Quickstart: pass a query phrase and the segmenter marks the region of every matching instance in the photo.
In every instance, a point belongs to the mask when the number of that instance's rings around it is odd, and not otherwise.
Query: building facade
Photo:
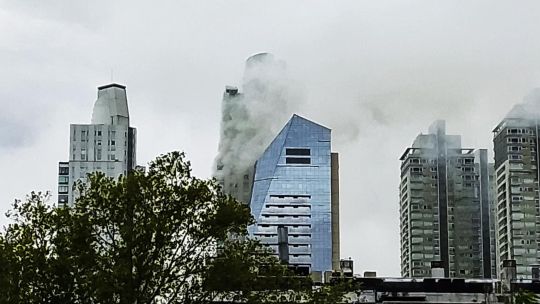
[[[419,134],[411,147],[406,149],[401,159],[400,210],[401,272],[403,277],[431,277],[431,262],[441,263],[445,277],[489,278],[493,277],[493,235],[492,231],[493,223],[490,171],[490,166],[487,159],[487,150],[464,149],[461,145],[461,137],[457,135],[446,135],[445,121],[436,121],[429,129],[428,134]]]
[[[109,84],[98,88],[98,96],[93,109],[91,124],[70,124],[70,139],[69,162],[59,162],[58,193],[58,205],[72,204],[77,194],[73,187],[76,180],[85,180],[88,173],[99,171],[108,176],[116,178],[121,175],[125,175],[131,170],[135,168],[136,160],[136,129],[131,127],[129,123],[129,114],[125,86],[117,84]]]
[[[275,59],[271,53],[260,53],[249,57],[246,61],[241,89],[235,86],[226,86],[222,101],[222,111],[220,139],[215,163],[214,176],[222,186],[224,192],[249,205],[251,197],[255,162],[272,140],[279,129],[289,118],[288,103],[293,99],[288,92],[290,84],[287,80],[285,62]]]
[[[245,98],[244,94],[239,92],[238,87],[227,86],[224,93],[222,101],[222,112],[221,133],[219,147],[220,153],[216,160],[215,176],[222,187],[224,193],[230,195],[239,201],[248,204],[251,197],[251,189],[253,181],[254,169],[256,155],[251,155],[237,158],[238,154],[238,147],[231,145],[234,143],[238,145],[237,138],[241,132],[237,124],[232,121],[240,119],[233,114],[235,110],[230,111],[244,106]],[[253,134],[257,131],[253,129]],[[246,149],[248,152],[252,149]]]
[[[338,155],[331,152],[331,130],[297,115],[293,116],[256,162],[251,203],[251,211],[257,223],[249,228],[249,233],[271,247],[277,252],[278,239],[277,230],[279,226],[288,227],[289,264],[307,268],[313,272],[329,271],[333,269],[339,269],[339,188]]]
[[[497,241],[497,256],[498,270],[502,269],[504,260],[516,260],[517,278],[532,278],[532,268],[540,263],[540,212],[539,195],[538,146],[539,140],[538,133],[539,127],[538,116],[533,116],[534,110],[529,111],[526,104],[516,106],[494,130],[494,144],[495,156],[497,204],[496,208],[497,224],[496,233]]]

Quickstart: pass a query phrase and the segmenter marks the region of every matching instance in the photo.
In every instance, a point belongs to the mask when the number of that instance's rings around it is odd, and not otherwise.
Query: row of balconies
[[[269,208],[266,208],[262,210],[261,215],[270,215],[268,216],[277,215],[309,215],[311,214],[311,210],[312,209],[303,207],[304,208],[294,207],[281,207],[279,208],[273,207]]]
[[[311,237],[306,235],[300,236],[293,236],[289,235],[289,239],[288,240],[290,245],[309,245],[311,242]],[[276,236],[269,236],[254,234],[261,242],[261,243],[271,245],[277,245],[278,243],[278,237]]]

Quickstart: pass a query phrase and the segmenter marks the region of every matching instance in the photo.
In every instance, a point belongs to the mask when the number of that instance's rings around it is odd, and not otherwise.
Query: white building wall
[[[128,171],[135,168],[136,160],[135,154],[136,140],[136,130],[129,127],[129,117],[125,87],[113,84],[98,88],[98,98],[95,103],[92,115],[92,124],[70,124],[69,169],[69,183],[68,204],[72,204],[77,194],[73,187],[77,180],[85,181],[87,174],[98,171],[102,172],[107,176],[117,178],[122,175],[126,175]]]

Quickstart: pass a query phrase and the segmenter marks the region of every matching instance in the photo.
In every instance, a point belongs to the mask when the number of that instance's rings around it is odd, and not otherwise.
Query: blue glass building
[[[257,223],[249,228],[249,233],[276,250],[278,246],[277,227],[284,226],[288,228],[289,264],[307,267],[312,271],[331,271],[339,264],[339,214],[337,153],[331,153],[331,130],[297,115],[293,116],[288,122],[258,160],[256,164],[250,207]]]

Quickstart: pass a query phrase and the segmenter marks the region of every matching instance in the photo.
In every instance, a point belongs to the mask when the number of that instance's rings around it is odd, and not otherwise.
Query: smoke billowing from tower
[[[244,74],[242,91],[235,87],[227,86],[223,97],[222,110],[221,132],[218,153],[214,170],[214,175],[221,183],[225,192],[244,202],[249,203],[253,178],[253,168],[256,160],[268,145],[278,130],[291,115],[292,96],[290,83],[286,75],[286,67],[284,62],[276,60],[272,54],[266,53],[260,53],[247,58]]]

